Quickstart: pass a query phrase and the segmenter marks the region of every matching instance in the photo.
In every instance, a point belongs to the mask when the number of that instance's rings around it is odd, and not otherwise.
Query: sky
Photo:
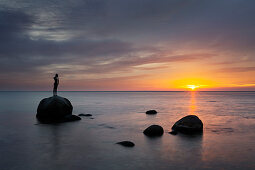
[[[52,90],[54,73],[59,73],[60,81],[59,90],[83,90],[87,91],[138,90],[146,91],[151,90],[164,90],[168,91],[177,90],[188,90],[194,87],[198,90],[246,90],[255,90],[255,0],[249,0],[108,0],[0,0],[0,90]]]

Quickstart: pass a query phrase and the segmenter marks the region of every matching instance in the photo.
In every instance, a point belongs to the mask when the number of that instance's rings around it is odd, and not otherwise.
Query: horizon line
[[[227,90],[221,90],[213,91],[215,90],[210,91],[206,90],[208,91],[198,91],[200,90],[194,91],[188,91],[190,90],[184,91],[186,90],[180,91],[181,90],[175,91],[154,91],[156,90],[151,91],[137,90],[138,91],[134,90],[130,90],[132,91],[126,90],[97,90],[99,91],[93,90],[88,90],[90,91],[82,90],[73,90],[75,91],[69,90],[62,90],[57,92],[255,92],[255,91],[243,90],[239,91],[241,90],[231,90],[233,91]],[[0,92],[53,92],[50,90],[0,90]]]

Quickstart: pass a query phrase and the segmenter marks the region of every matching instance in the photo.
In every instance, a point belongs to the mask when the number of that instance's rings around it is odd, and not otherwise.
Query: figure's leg
[[[56,96],[57,94],[57,90],[55,84],[53,90],[53,95]]]
[[[55,90],[55,95],[57,95],[57,91],[58,85],[57,83]]]

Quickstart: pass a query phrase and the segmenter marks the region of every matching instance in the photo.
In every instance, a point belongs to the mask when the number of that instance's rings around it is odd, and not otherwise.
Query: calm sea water
[[[52,125],[38,124],[35,117],[38,104],[42,98],[50,96],[51,92],[0,92],[0,170],[52,170],[89,169],[96,170],[107,169],[111,170],[160,169],[255,169],[255,92],[60,92],[59,95],[68,98],[74,106],[73,114],[86,113],[92,114],[94,119],[83,117],[81,121]],[[199,136],[187,136],[179,134],[175,136],[168,134],[174,122],[188,114],[197,114],[204,124],[204,134]],[[151,124],[161,125],[166,130],[162,137],[153,139],[145,137],[142,132]],[[126,148],[114,143],[125,140],[131,140],[137,145],[133,148]],[[154,116],[148,116],[144,112],[151,109],[156,109],[159,113]]]

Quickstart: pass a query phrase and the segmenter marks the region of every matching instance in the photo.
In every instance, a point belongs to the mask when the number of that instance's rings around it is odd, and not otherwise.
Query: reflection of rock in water
[[[117,129],[115,127],[107,125],[108,124],[99,124],[98,126],[111,129]]]
[[[80,117],[73,115],[72,114],[73,107],[71,103],[68,99],[58,96],[51,96],[53,97],[46,98],[42,100],[41,101],[37,109],[37,114],[36,116],[38,120],[44,123],[59,122],[64,122],[69,121],[80,120]]]
[[[61,149],[62,144],[60,143],[60,139],[58,126],[52,126],[51,133],[52,131],[52,136],[50,137],[52,146],[52,159],[54,159],[58,158],[59,154],[59,152]]]
[[[54,160],[58,160],[61,156],[60,154],[63,147],[64,142],[62,141],[61,132],[63,127],[62,125],[60,126],[56,124],[50,124],[44,125],[46,124],[42,124],[38,126],[37,127],[38,133],[35,134],[38,134],[40,141],[38,144],[43,146],[43,148],[41,147],[40,146],[38,152],[42,152],[42,154],[47,154],[45,159]],[[66,134],[66,131],[65,132]]]
[[[172,140],[162,146],[161,153],[161,154],[167,162],[171,162],[172,167],[179,167],[175,169],[187,169],[185,167],[189,167],[188,169],[201,169],[201,164],[203,157],[203,135],[201,134],[191,135],[181,134],[181,133],[176,136],[173,136],[169,135],[170,139]],[[184,168],[179,168],[182,167]]]
[[[49,158],[49,162],[56,161],[62,159],[66,156],[68,156],[64,154],[68,151],[73,149],[71,146],[73,143],[69,141],[72,141],[74,135],[72,134],[75,130],[73,129],[77,126],[70,124],[42,124],[39,126],[37,126],[38,134],[40,138],[40,143],[43,147],[44,148],[40,147],[39,149],[44,155],[41,156],[48,161]]]

